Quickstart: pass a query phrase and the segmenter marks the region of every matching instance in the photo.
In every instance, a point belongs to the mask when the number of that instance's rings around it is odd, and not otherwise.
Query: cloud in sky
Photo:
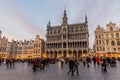
[[[112,1],[114,0],[0,0],[0,27],[3,32],[7,33],[7,35],[12,36],[17,39],[32,39],[34,38],[36,34],[40,34],[40,35],[44,40],[45,38],[46,30],[46,26],[49,20],[51,20],[51,25],[55,26],[56,25],[60,25],[62,21],[63,13],[64,9],[68,10],[67,11],[68,21],[69,24],[76,23],[84,22],[84,18],[86,14],[88,17],[89,32],[90,36],[90,40],[92,40],[92,42],[90,42],[90,46],[92,46],[94,42],[95,41],[91,39],[94,39],[94,31],[96,28],[98,24],[104,27],[105,29],[106,24],[112,21],[119,25],[120,23],[120,13],[119,8],[120,10],[120,4],[119,6],[120,1],[116,0]]]

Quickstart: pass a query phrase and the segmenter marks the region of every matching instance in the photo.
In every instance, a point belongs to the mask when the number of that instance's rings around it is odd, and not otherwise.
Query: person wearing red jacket
[[[98,57],[96,57],[96,61],[98,66],[100,65],[100,58]]]

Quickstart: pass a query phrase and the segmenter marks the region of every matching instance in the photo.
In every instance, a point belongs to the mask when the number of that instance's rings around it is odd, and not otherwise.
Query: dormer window
[[[110,27],[110,31],[113,31],[113,27]]]

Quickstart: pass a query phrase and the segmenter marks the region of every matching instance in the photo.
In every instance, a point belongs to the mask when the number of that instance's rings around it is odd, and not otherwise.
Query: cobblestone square
[[[63,68],[60,67],[60,63],[52,64],[48,65],[50,66],[44,70],[38,70],[35,72],[32,71],[31,66],[27,66],[29,65],[26,63],[16,63],[15,68],[6,68],[6,64],[5,66],[4,64],[0,66],[0,80],[120,80],[120,62],[117,62],[117,67],[108,67],[108,72],[106,73],[102,73],[101,68],[102,67],[94,67],[93,64],[90,64],[90,68],[84,67],[83,66],[82,62],[81,64],[80,62],[79,69],[79,76],[76,75],[76,73],[74,73],[74,76],[69,75],[67,74],[68,70],[68,65],[66,65],[64,64]]]

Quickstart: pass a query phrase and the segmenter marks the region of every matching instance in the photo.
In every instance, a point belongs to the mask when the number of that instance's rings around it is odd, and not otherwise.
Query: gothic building
[[[64,14],[62,20],[62,24],[58,26],[51,26],[50,21],[47,26],[46,43],[46,47],[45,52],[46,50],[47,57],[57,58],[62,57],[73,57],[77,58],[81,57],[83,53],[88,53],[89,43],[89,36],[88,25],[87,16],[85,16],[85,22],[81,23],[73,24],[68,24],[68,20],[66,12],[66,10],[64,10]]]

